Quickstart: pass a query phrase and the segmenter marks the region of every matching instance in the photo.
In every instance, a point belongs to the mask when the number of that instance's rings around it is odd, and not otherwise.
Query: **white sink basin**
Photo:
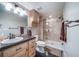
[[[24,37],[17,37],[13,39],[7,39],[2,41],[1,43],[4,44],[10,44],[18,42],[24,39],[22,38]]]

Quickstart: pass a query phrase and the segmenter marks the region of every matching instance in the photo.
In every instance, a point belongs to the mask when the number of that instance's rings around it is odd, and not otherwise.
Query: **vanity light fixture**
[[[26,11],[25,11],[21,8],[16,5],[15,6],[14,13],[19,14],[21,16],[22,16],[26,15]]]
[[[9,11],[13,8],[13,5],[12,4],[7,2],[8,3],[2,3],[0,4],[4,5],[6,10]]]
[[[6,3],[5,5],[5,9],[8,11],[10,11],[13,7],[11,3]]]
[[[24,10],[18,6],[18,5],[6,2],[7,3],[0,3],[4,5],[6,10],[8,11],[12,11],[11,10],[16,14],[20,15],[21,16],[27,15],[25,10]]]

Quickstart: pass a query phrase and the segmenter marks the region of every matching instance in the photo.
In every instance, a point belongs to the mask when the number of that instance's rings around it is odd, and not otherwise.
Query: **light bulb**
[[[21,11],[20,14],[20,16],[23,16],[24,15]]]
[[[10,3],[6,3],[5,5],[5,9],[9,11],[12,9],[12,4]]]
[[[48,22],[45,24],[48,25]]]
[[[26,11],[23,10],[22,12],[25,16],[26,15]]]
[[[22,16],[26,15],[26,11],[25,11],[21,9],[20,12],[20,16]]]
[[[49,18],[52,18],[52,15],[50,15]]]
[[[21,8],[17,7],[14,9],[14,13],[18,14],[16,13],[20,12],[20,9]]]

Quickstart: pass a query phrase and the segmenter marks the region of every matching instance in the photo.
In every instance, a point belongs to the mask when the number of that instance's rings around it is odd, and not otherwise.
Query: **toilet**
[[[34,36],[36,37],[36,42],[37,46],[36,47],[36,51],[40,53],[45,53],[44,46],[45,48],[45,42],[40,40],[39,42],[38,38],[38,35]]]
[[[43,41],[37,41],[36,43],[37,45],[36,50],[41,53],[45,53],[44,49],[45,45],[45,42]]]

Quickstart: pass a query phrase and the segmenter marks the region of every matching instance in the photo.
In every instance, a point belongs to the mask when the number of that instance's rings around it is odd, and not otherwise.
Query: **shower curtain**
[[[61,28],[60,39],[61,40],[66,42],[67,41],[66,37],[67,31],[66,33],[67,30],[64,22],[63,21]]]

